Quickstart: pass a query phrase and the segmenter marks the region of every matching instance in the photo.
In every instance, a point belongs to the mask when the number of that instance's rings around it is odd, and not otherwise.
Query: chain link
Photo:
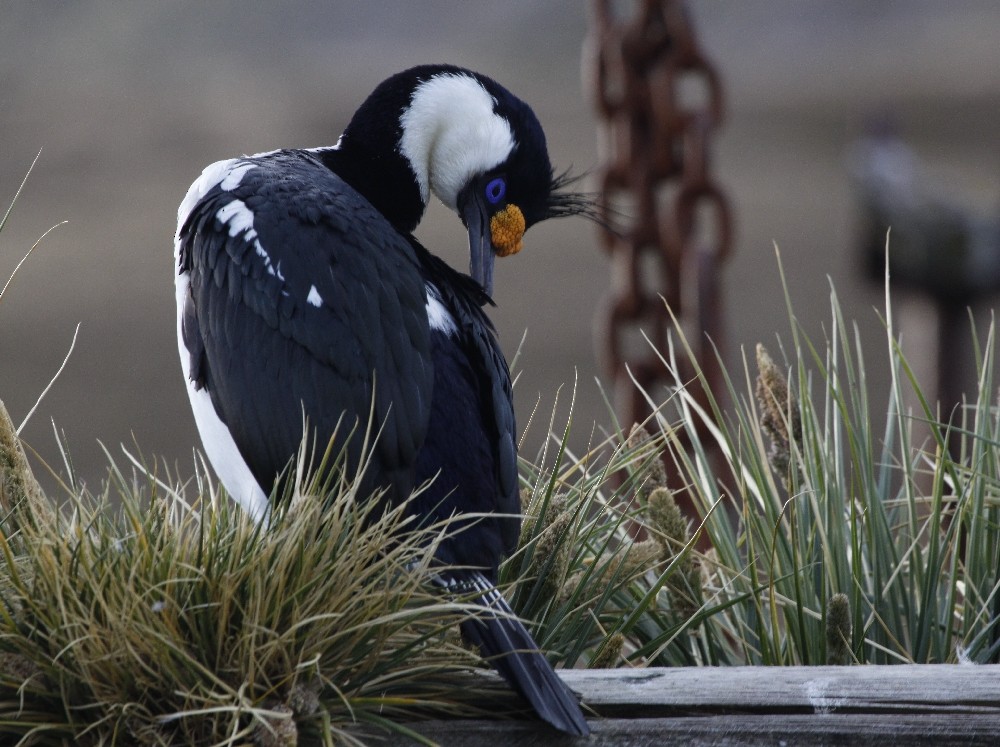
[[[603,222],[599,240],[612,259],[612,289],[597,322],[601,363],[612,379],[623,425],[643,420],[649,408],[632,378],[649,393],[670,382],[667,372],[656,351],[666,354],[672,324],[663,300],[681,324],[712,390],[721,392],[722,376],[713,345],[721,345],[719,269],[731,249],[732,223],[728,200],[713,178],[710,167],[710,141],[723,116],[722,92],[717,72],[700,51],[684,0],[593,0],[592,30],[585,61],[602,124],[603,158],[598,206]],[[634,9],[632,17],[622,19],[621,8]],[[687,380],[694,370],[681,370]]]

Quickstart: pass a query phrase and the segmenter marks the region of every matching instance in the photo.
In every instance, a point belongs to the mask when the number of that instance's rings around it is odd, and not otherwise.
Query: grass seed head
[[[655,489],[668,486],[666,467],[659,449],[655,449],[654,453],[643,462],[646,472],[642,481],[636,492],[636,497],[640,505],[644,504]],[[647,428],[639,423],[634,423],[625,444],[628,451],[638,453],[655,446],[651,435]]]
[[[653,535],[660,548],[660,559],[665,563],[669,563],[677,555],[682,552],[691,539],[689,522],[676,502],[673,493],[665,487],[659,487],[649,495],[647,510],[647,518],[653,530]],[[701,566],[690,552],[679,561],[676,571],[667,582],[666,590],[671,599],[673,608],[682,616],[686,617],[694,614],[700,605],[702,582]]]
[[[621,633],[613,633],[603,641],[591,660],[588,664],[588,668],[595,669],[608,669],[616,667],[621,660],[625,639]]]
[[[571,575],[562,586],[559,597],[563,601],[575,596],[590,600],[600,599],[612,587],[624,587],[637,576],[658,567],[661,562],[661,546],[657,541],[650,539],[629,544],[610,558],[604,559],[601,567],[580,569]]]
[[[565,494],[557,493],[551,496],[543,517],[538,517],[537,512],[541,511],[540,501],[536,500],[534,506],[530,506],[523,523],[520,541],[521,546],[534,541],[526,576],[537,579],[536,583],[541,584],[541,598],[552,598],[563,585],[569,563],[572,546],[572,529],[574,514],[568,504],[568,500]]]
[[[690,534],[688,522],[670,490],[664,487],[658,487],[649,495],[646,512],[648,521],[654,531],[653,536],[662,548],[661,559],[668,562],[690,541]]]
[[[827,663],[831,665],[845,665],[850,664],[853,658],[852,653],[852,628],[850,603],[846,594],[838,593],[831,596],[827,604],[826,627],[827,651]]]
[[[791,453],[793,444],[801,443],[801,420],[797,403],[788,386],[786,377],[774,362],[764,346],[758,343],[756,347],[756,358],[759,372],[756,388],[756,395],[762,411],[761,425],[771,440],[769,459],[776,472],[783,477],[787,475],[791,460]]]

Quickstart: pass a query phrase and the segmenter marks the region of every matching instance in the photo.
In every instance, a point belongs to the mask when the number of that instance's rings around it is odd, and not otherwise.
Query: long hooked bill
[[[475,199],[468,201],[463,211],[463,219],[469,235],[470,251],[470,274],[483,288],[487,294],[492,297],[494,278],[494,251],[491,238],[489,223]]]

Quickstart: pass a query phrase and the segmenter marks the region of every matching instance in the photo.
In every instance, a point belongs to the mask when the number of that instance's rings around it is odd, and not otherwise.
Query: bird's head
[[[399,116],[393,131],[397,150],[411,175],[421,202],[410,230],[419,218],[432,193],[458,214],[468,231],[470,246],[470,273],[490,295],[492,291],[494,258],[515,254],[522,248],[524,231],[545,218],[583,213],[592,216],[592,203],[581,194],[565,191],[572,179],[554,174],[548,155],[544,133],[532,109],[491,78],[454,66],[435,65],[412,68],[387,79],[373,92],[362,109],[393,107]],[[366,135],[353,121],[346,134]],[[371,125],[371,115],[362,118]]]

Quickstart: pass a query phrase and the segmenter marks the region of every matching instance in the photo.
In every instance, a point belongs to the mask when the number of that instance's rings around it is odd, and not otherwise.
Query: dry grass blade
[[[42,152],[41,148],[34,158],[13,197],[9,206],[0,222],[0,232],[4,228],[16,202],[24,187]]]
[[[21,267],[31,254],[40,244],[48,234],[60,226],[65,224],[69,221],[62,221],[46,230],[36,241],[32,246],[22,257],[18,262],[3,286],[0,290],[0,300],[2,300],[7,289]]]
[[[72,340],[65,356],[62,362],[57,370],[43,390],[18,427],[15,432],[19,435],[22,431],[45,397],[64,370],[75,347],[80,327],[79,322],[75,328]]]

